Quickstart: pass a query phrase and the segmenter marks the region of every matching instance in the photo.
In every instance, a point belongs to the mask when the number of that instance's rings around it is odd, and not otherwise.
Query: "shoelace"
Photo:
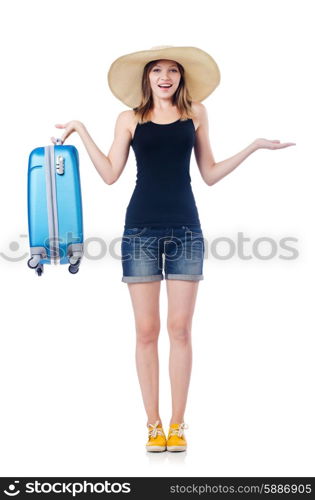
[[[158,428],[157,426],[159,425],[159,421],[158,420],[154,423],[156,424],[149,424],[148,426],[149,428],[152,427],[152,429],[149,429],[149,437],[154,437],[154,438],[158,435],[162,435],[163,437],[163,433],[162,428]]]
[[[179,435],[177,436],[182,437],[184,429],[188,429],[188,425],[183,422],[183,423],[179,424],[181,425],[176,429],[171,429],[170,432],[170,436],[173,435]]]

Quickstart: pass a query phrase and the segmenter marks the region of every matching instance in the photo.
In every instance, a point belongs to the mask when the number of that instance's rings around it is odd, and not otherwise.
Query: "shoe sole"
[[[146,446],[146,450],[149,452],[161,452],[166,451],[166,447],[160,446],[155,446],[151,445],[153,446]]]
[[[176,451],[186,451],[187,446],[167,446],[167,451],[173,452]]]

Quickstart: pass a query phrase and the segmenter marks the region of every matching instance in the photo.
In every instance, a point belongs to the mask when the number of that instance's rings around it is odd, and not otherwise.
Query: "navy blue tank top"
[[[127,208],[125,218],[125,228],[150,226],[157,227],[165,226],[169,227],[189,224],[200,225],[198,212],[191,186],[191,180],[189,171],[191,155],[195,140],[195,128],[192,118],[183,121],[179,120],[168,124],[158,124],[150,121],[142,124],[138,123],[131,144],[135,154],[137,166],[137,172],[136,185]]]

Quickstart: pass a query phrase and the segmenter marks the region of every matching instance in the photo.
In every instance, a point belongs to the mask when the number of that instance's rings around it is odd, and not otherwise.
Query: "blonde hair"
[[[140,105],[134,108],[135,116],[139,123],[144,123],[149,121],[151,112],[154,105],[149,76],[150,71],[157,62],[157,59],[146,64],[143,70],[141,86],[142,92],[142,96]],[[172,104],[176,106],[181,116],[180,120],[185,120],[194,117],[192,109],[192,100],[185,82],[185,74],[184,67],[179,63],[175,61],[179,70],[181,77],[178,87],[172,98]]]

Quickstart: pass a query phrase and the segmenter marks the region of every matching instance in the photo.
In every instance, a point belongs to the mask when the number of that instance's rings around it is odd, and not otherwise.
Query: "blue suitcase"
[[[57,139],[56,144],[35,149],[29,154],[28,173],[28,221],[30,253],[31,257],[27,263],[30,268],[35,270],[39,277],[44,271],[44,264],[70,264],[68,268],[70,273],[74,274],[78,272],[83,253],[83,225],[81,187],[79,169],[79,157],[77,149],[70,145],[62,145],[61,140]]]

